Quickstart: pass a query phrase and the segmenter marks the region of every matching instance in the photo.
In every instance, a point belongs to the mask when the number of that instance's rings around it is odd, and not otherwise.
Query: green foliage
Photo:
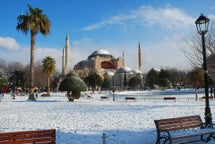
[[[184,86],[186,79],[186,72],[185,71],[181,71],[176,69],[169,69],[168,72],[169,70],[170,80],[169,78],[171,85],[172,83],[173,88],[179,88]]]
[[[187,73],[187,84],[191,85],[192,87],[197,88],[203,85],[204,85],[204,73],[203,69],[197,68],[197,67]]]
[[[0,91],[3,87],[4,88],[8,87],[8,81],[5,75],[1,72],[0,73]]]
[[[85,82],[86,84],[94,89],[97,87],[95,86],[101,86],[102,82],[102,78],[97,74],[96,73],[92,74],[85,78]]]
[[[111,89],[111,80],[106,78],[105,78],[102,83],[101,88],[102,90],[106,90]]]
[[[72,91],[73,98],[75,99],[79,99],[81,95],[81,91]]]
[[[87,86],[86,85],[81,79],[75,72],[72,72],[70,73],[64,78],[59,87],[59,90],[62,91],[72,91],[73,97],[77,99],[80,98],[80,91],[85,91],[87,90]]]
[[[24,72],[22,71],[15,70],[15,71],[10,74],[12,74],[9,79],[10,79],[10,83],[13,83],[14,86],[19,87],[24,87],[25,78],[24,77]]]
[[[47,57],[43,59],[42,64],[43,62],[43,72],[44,72],[48,75],[54,74],[56,71],[56,63],[55,59],[49,56],[47,56]]]
[[[151,69],[148,73],[145,79],[145,86],[149,86],[150,88],[154,88],[154,85],[158,85],[163,88],[170,88],[168,87],[173,86],[174,88],[179,87],[180,87],[184,86],[186,78],[186,72],[183,71],[179,71],[175,69],[161,69],[160,71],[156,71],[153,69]]]
[[[42,62],[43,64],[43,72],[45,72],[48,76],[47,82],[48,86],[48,92],[47,92],[49,96],[50,94],[50,77],[52,73],[53,75],[56,71],[56,63],[54,59],[55,58],[53,58],[49,56],[45,58],[44,58]]]
[[[138,87],[139,84],[141,84],[141,79],[137,77],[134,77],[130,79],[128,84],[129,86],[130,87],[134,89]]]
[[[159,81],[159,86],[165,88],[166,88],[170,87],[170,83],[169,79],[165,78],[160,78]]]
[[[151,69],[148,73],[145,80],[145,85],[148,86],[152,89],[154,86],[154,84],[158,84],[158,72],[153,69]]]
[[[169,82],[170,75],[168,71],[168,70],[161,69],[160,73],[159,71],[158,80],[159,86],[163,87],[164,88],[171,86],[170,85],[170,80]]]
[[[40,32],[44,35],[46,35],[50,33],[50,21],[46,15],[45,15],[41,9],[37,8],[33,8],[32,6],[28,5],[29,11],[29,13],[27,13],[20,15],[17,17],[18,23],[16,28],[17,30],[21,30],[23,33],[27,33],[30,29],[31,33],[31,34],[35,35],[39,32]]]
[[[29,11],[24,14],[19,15],[17,18],[18,22],[16,28],[17,30],[21,30],[23,33],[27,34],[28,31],[30,31],[31,36],[31,40],[30,59],[30,90],[29,99],[31,100],[35,100],[34,95],[34,74],[34,60],[35,42],[36,36],[38,32],[43,33],[41,34],[45,36],[50,33],[50,21],[46,15],[45,15],[41,9],[31,7],[28,3],[28,7]]]

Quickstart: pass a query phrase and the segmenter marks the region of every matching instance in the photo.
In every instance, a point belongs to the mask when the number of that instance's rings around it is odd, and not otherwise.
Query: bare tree
[[[188,41],[188,39],[184,39],[185,45],[185,47],[179,46],[182,51],[183,52],[185,56],[189,61],[192,65],[194,67],[202,67],[203,58],[202,53],[202,40],[200,35],[196,32]],[[206,53],[207,57],[215,53],[215,27],[214,23],[211,23],[210,26],[208,33],[205,36]]]
[[[22,64],[19,62],[13,62],[9,63],[6,67],[6,76],[9,77],[10,77],[12,72],[17,71],[23,71],[24,67],[23,64]]]
[[[6,68],[6,64],[4,60],[0,59],[0,72],[5,72]]]
[[[198,99],[198,97],[197,92],[198,88],[204,84],[204,73],[203,69],[200,69],[197,67],[195,68],[191,71],[190,70],[187,74],[187,83],[193,87],[194,89],[195,87],[196,102]]]

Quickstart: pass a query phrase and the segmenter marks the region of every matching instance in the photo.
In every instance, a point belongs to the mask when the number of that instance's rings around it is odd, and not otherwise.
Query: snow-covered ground
[[[201,115],[202,119],[204,120],[205,101],[201,99],[203,93],[199,94],[199,100],[195,102],[195,97],[194,93],[190,92],[183,93],[174,91],[167,93],[163,92],[164,95],[160,95],[159,91],[155,92],[147,91],[141,91],[137,92],[115,92],[116,99],[114,102],[112,97],[101,100],[100,96],[109,96],[109,92],[96,92],[93,94],[89,92],[85,93],[83,97],[70,103],[65,96],[65,93],[52,93],[51,97],[38,97],[36,101],[32,102],[27,100],[28,96],[18,96],[13,100],[9,94],[5,94],[0,103],[0,131],[3,132],[42,129],[56,129],[56,134],[57,144],[102,144],[103,140],[102,137],[105,137],[106,144],[155,144],[156,138],[156,129],[153,120],[158,119],[184,116],[191,115]],[[166,95],[178,97],[176,101],[163,101],[162,97]],[[215,115],[215,100],[211,100],[210,104],[212,115],[214,121]],[[124,100],[126,96],[136,97],[136,100]]]

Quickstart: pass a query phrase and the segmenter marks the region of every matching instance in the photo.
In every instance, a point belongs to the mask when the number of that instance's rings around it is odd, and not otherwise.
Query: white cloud
[[[6,51],[2,51],[1,54],[1,59],[5,60],[7,62],[19,62],[23,64],[24,65],[28,65],[30,62],[30,48],[28,47],[22,47],[24,48],[20,48],[19,51],[12,51],[9,53]],[[35,50],[35,62],[40,61],[46,57],[46,56],[50,56],[54,58],[56,61],[56,65],[58,70],[61,71],[62,61],[62,50],[60,50],[56,48],[46,48],[36,47]]]
[[[156,7],[141,5],[137,10],[133,10],[123,14],[121,13],[118,14],[102,20],[101,21],[85,27],[82,30],[88,31],[93,30],[112,25],[118,25],[123,26],[123,27],[129,23],[132,24],[149,26],[158,24],[162,26],[162,27],[169,28],[182,27],[186,26],[193,25],[193,24],[195,20],[182,11],[180,9],[171,7],[159,8],[154,8]]]
[[[139,13],[138,19],[141,18],[142,18],[143,22],[144,24],[144,22],[149,25],[159,24],[164,27],[166,28],[170,28],[181,27],[186,26],[193,25],[194,19],[182,11],[180,9],[171,7],[159,8],[157,9],[153,7],[149,6],[141,6],[138,10],[133,12],[134,14],[138,14]]]
[[[45,48],[37,47],[35,50],[35,62],[38,61],[42,61],[45,57],[49,56],[55,59],[56,63],[57,71],[58,69],[61,73],[62,61],[62,51],[61,49],[53,48]],[[29,51],[30,53],[30,50]]]
[[[19,45],[14,38],[8,37],[0,37],[0,48],[2,48],[10,50],[17,50],[21,47]]]
[[[160,68],[165,67],[172,67],[180,69],[185,69],[189,68],[189,64],[183,54],[179,49],[174,43],[175,39],[179,39],[181,38],[176,36],[169,38],[165,38],[164,41],[159,43],[146,45],[141,43],[143,71],[146,72],[154,67]],[[73,69],[74,65],[78,63],[78,62],[82,60],[86,60],[91,53],[97,49],[102,48],[108,51],[115,57],[122,57],[123,50],[125,54],[125,59],[126,65],[133,69],[138,69],[138,43],[133,42],[129,43],[122,43],[117,45],[108,43],[109,44],[103,44],[106,46],[99,45],[94,41],[90,39],[82,39],[80,40],[71,42],[71,69]],[[40,61],[47,56],[53,57],[56,61],[57,70],[61,73],[62,63],[62,49],[53,48],[49,48],[35,47],[35,62]],[[25,65],[29,64],[30,60],[30,48],[26,47],[21,49],[18,51],[12,51],[9,53],[5,51],[1,52],[1,58],[9,62],[19,62]]]
[[[185,43],[182,38],[183,35],[177,34],[176,34],[165,38],[164,40],[158,43],[154,44],[147,45],[143,47],[143,53],[142,51],[143,59],[143,67],[144,71],[148,71],[150,69],[154,67],[159,68],[175,68],[181,70],[188,70],[192,68],[192,66],[187,59],[184,54],[181,50],[179,46],[179,45],[176,44],[177,41],[180,41],[180,46],[181,46]]]
[[[149,26],[158,25],[162,27],[167,29],[184,28],[191,26],[195,28],[193,25],[195,20],[179,9],[171,7],[157,8],[150,6],[146,6],[142,5],[137,9],[130,11],[126,13],[120,13],[114,16],[104,19],[99,22],[83,28],[86,31],[98,29],[105,27],[108,27],[112,25],[118,25],[124,28],[133,28],[141,26],[139,25]],[[175,37],[174,38],[172,34],[162,37],[162,41],[153,42],[149,42],[141,44],[142,50],[143,62],[143,68],[145,72],[154,67],[158,67],[158,68],[167,66],[170,67],[178,66],[179,70],[181,68],[187,69],[185,68],[189,65],[184,57],[177,48],[176,43],[177,41],[181,41],[182,39]],[[81,39],[80,40],[71,42],[71,70],[75,64],[82,60],[84,60],[95,50],[101,48],[106,49],[116,57],[121,57],[123,50],[125,53],[126,65],[134,69],[138,68],[137,52],[138,48],[138,42],[135,40],[126,41],[118,43],[113,43],[105,41],[98,43],[89,38]],[[62,60],[62,49],[54,48],[49,48],[35,47],[35,62],[41,60],[47,56],[55,57],[57,68],[61,72]],[[2,53],[2,58],[8,61],[18,61],[24,64],[29,64],[30,54],[30,48],[20,48],[19,51],[13,52],[6,54]],[[14,39],[10,38],[6,41],[4,37],[4,43],[17,44],[17,47],[13,46],[9,48],[19,48],[19,46]],[[0,47],[2,47],[2,41],[0,36]],[[182,32],[178,31],[177,34]]]
[[[211,14],[207,16],[209,17],[208,18],[214,22],[215,20],[215,15]]]

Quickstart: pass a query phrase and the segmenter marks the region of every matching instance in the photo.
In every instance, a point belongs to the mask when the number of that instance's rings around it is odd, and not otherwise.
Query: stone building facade
[[[138,77],[142,80],[143,79],[142,66],[142,56],[141,52],[140,43],[139,43],[137,56],[138,58],[137,64],[138,68],[139,69],[133,70],[127,66],[125,66],[124,56],[124,52],[122,56],[123,57],[115,57],[106,50],[105,50],[101,48],[92,52],[93,53],[89,55],[86,60],[82,60],[80,61],[76,64],[75,65],[73,70],[83,79],[89,75],[90,74],[95,73],[99,75],[102,79],[106,78],[112,81],[112,86],[118,89],[126,88],[130,79],[134,77]],[[70,50],[69,37],[67,34],[66,39],[66,44],[64,48],[63,47],[62,64],[62,74],[63,76],[67,74],[71,71],[70,66]]]
[[[87,60],[83,60],[77,63],[74,67],[74,71],[79,74],[80,77],[84,77],[88,75],[86,74],[92,73],[96,73],[102,77],[102,78],[110,76],[114,73],[120,68],[124,66],[124,59],[121,57],[116,58],[107,51],[103,49],[100,49],[95,51],[89,56],[88,56]]]

